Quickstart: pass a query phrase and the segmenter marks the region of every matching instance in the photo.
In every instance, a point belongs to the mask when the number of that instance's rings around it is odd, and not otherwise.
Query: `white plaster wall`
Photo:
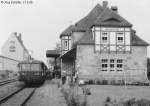
[[[22,47],[15,36],[16,35],[11,34],[13,35],[10,35],[10,36],[3,46],[2,49],[2,55],[6,57],[7,57],[17,60],[22,61],[23,59],[24,54],[23,56],[24,52],[23,54],[24,51],[23,47]],[[11,52],[10,53],[9,48],[11,45],[10,41],[15,41],[14,47],[15,46],[16,47],[15,51],[16,50],[15,52]]]
[[[70,45],[73,45],[74,44],[82,38],[85,32],[73,32],[71,36],[71,40],[72,44]]]

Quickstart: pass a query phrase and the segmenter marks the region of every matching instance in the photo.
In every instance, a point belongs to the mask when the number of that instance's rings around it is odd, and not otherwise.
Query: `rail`
[[[37,88],[23,88],[25,87],[21,88],[7,96],[1,99],[0,100],[0,106],[4,106],[8,105],[13,104],[16,106],[26,106],[27,102],[30,100],[34,93],[36,89]],[[13,102],[13,101],[17,101],[18,102]],[[18,100],[19,98],[19,102]]]
[[[18,79],[16,77],[15,79],[3,80],[5,81],[0,81],[0,86],[2,86],[6,84],[18,81]]]

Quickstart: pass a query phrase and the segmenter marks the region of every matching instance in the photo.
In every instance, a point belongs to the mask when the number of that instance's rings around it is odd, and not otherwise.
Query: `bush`
[[[70,88],[68,89],[64,89],[64,88],[60,91],[62,92],[66,102],[67,106],[87,106],[87,98],[85,94],[84,97],[83,101],[81,101],[82,97],[81,99],[81,96],[80,96],[76,93],[74,89]]]
[[[111,101],[110,97],[107,97],[105,101],[104,106],[150,106],[150,101],[146,99],[137,100],[134,98],[124,101],[119,102],[121,101],[117,102],[115,99],[115,101]]]
[[[111,98],[109,97],[107,97],[105,101],[106,102],[111,102]]]
[[[90,88],[83,87],[82,90],[84,95],[91,95],[91,93]]]

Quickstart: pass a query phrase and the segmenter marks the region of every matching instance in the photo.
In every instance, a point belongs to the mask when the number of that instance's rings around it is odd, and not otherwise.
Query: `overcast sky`
[[[88,14],[91,10],[97,3],[102,4],[102,0],[32,0],[34,4],[21,4],[23,5],[17,4],[4,4],[0,3],[0,46],[1,48],[3,44],[8,38],[12,32],[17,32],[22,33],[22,38],[26,48],[33,52],[33,57],[38,58],[36,59],[46,60],[45,54],[47,49],[53,49],[55,46],[56,42],[59,42],[59,36],[61,32],[71,24],[73,24]],[[150,0],[107,0],[109,3],[109,7],[113,5],[118,6],[120,16],[121,15],[122,16],[131,23],[133,24],[133,28],[136,30],[138,35],[149,43],[150,43]],[[148,52],[148,56],[150,57],[150,52]],[[149,48],[148,51],[150,51]]]

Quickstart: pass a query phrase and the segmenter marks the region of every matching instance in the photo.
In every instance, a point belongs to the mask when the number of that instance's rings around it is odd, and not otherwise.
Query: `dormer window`
[[[68,49],[68,41],[65,41],[65,50]]]
[[[62,55],[71,49],[71,36],[62,36],[61,39],[61,51]]]

